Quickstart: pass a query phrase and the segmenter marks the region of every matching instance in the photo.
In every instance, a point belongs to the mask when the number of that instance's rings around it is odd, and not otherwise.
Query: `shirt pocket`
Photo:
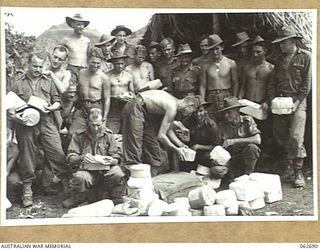
[[[51,86],[49,84],[45,83],[46,84],[42,84],[41,87],[41,91],[43,96],[45,97],[46,101],[48,101],[49,102],[51,98],[50,91],[51,93],[50,89],[51,91]]]
[[[304,68],[304,65],[303,64],[295,63],[292,66],[293,76],[295,80],[299,80],[299,82],[302,78],[302,72]]]

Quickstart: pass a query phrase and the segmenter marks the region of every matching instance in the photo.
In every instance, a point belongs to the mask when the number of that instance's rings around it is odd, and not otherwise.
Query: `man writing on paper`
[[[96,187],[106,188],[100,191],[108,191],[109,198],[113,200],[115,204],[122,203],[122,196],[125,195],[124,174],[118,165],[120,158],[120,152],[117,143],[110,130],[106,128],[103,124],[102,110],[97,108],[92,108],[89,112],[89,120],[87,128],[77,131],[73,136],[70,144],[68,150],[67,160],[71,166],[78,167],[78,171],[72,175],[74,176],[70,181],[70,187],[72,191],[72,196],[68,199],[63,201],[63,205],[68,208],[74,207],[85,201],[93,202],[102,197],[97,197],[98,193]],[[102,167],[106,167],[99,170],[91,167],[95,165],[99,165]],[[87,167],[86,165],[91,165]]]

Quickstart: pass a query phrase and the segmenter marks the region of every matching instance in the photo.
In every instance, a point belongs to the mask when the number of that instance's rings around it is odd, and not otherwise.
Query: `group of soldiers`
[[[272,42],[279,45],[281,52],[274,65],[266,60],[267,42],[260,36],[251,38],[243,31],[236,34],[236,41],[232,45],[239,53],[232,59],[224,55],[224,42],[217,33],[202,37],[200,43],[201,56],[193,59],[193,52],[188,44],[180,44],[176,53],[174,41],[170,38],[150,42],[149,46],[127,44],[126,39],[133,31],[120,24],[108,35],[102,35],[100,41],[92,46],[89,39],[82,34],[89,23],[79,13],[71,17],[66,17],[66,23],[73,29],[73,33],[65,38],[54,48],[49,57],[50,66],[46,68],[47,55],[40,52],[30,53],[27,72],[9,82],[10,89],[26,102],[32,95],[44,99],[48,104],[40,115],[40,122],[34,126],[28,126],[26,119],[13,110],[8,110],[8,127],[14,130],[18,149],[16,169],[22,189],[22,203],[25,208],[33,204],[32,184],[36,177],[38,151],[42,149],[46,166],[53,174],[52,182],[61,183],[64,194],[63,206],[74,207],[86,201],[90,202],[107,197],[119,204],[126,193],[126,181],[130,174],[129,170],[132,165],[146,163],[150,165],[152,176],[174,171],[190,171],[200,164],[210,168],[211,177],[231,181],[238,176],[252,173],[262,150],[266,152],[276,144],[284,150],[279,165],[283,169],[282,179],[292,181],[295,187],[306,186],[302,170],[306,152],[303,144],[306,118],[306,99],[311,87],[311,58],[309,52],[298,47],[296,41],[300,38],[291,26],[284,26],[278,33],[278,38]],[[271,115],[270,103],[273,97],[292,97],[294,102],[293,111],[291,115]],[[238,101],[243,98],[250,100],[261,105],[261,109],[269,114],[268,119],[261,121],[240,113],[240,108],[244,106]],[[231,153],[231,160],[226,166],[221,166],[210,159],[210,152],[218,144]],[[91,171],[80,168],[84,164],[101,163],[97,156],[111,156],[102,162],[111,167],[107,170]],[[185,162],[185,149],[193,149],[196,153],[195,162]],[[63,128],[67,130],[67,138],[62,144],[60,132]],[[177,123],[178,119],[189,130],[188,137]],[[122,137],[121,147],[119,141],[119,133]],[[156,83],[156,90],[152,87]]]

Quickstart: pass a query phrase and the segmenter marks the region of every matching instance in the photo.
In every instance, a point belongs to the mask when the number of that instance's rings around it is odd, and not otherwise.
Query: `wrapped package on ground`
[[[106,199],[91,204],[78,207],[70,209],[67,214],[66,213],[63,217],[65,218],[80,217],[105,217],[110,216],[114,207],[114,204],[112,200]]]
[[[204,206],[203,211],[204,209],[204,216],[224,216],[226,215],[225,211],[225,207],[222,205],[212,205],[208,206]]]
[[[282,190],[276,189],[271,189],[266,191],[265,192],[265,202],[268,203],[274,203],[274,202],[282,200]]]
[[[224,205],[225,207],[229,207],[233,205],[233,204],[237,204],[238,205],[237,199],[236,195],[234,191],[229,189],[230,190],[224,190],[216,193],[215,202],[217,204]]]
[[[189,206],[187,206],[182,202],[173,202],[175,203],[168,204],[167,211],[166,211],[169,215],[174,216],[192,216],[191,212],[189,210]]]
[[[162,216],[168,209],[168,203],[165,202],[165,201],[158,199],[156,199],[149,205],[148,210],[147,212],[148,216]]]
[[[236,202],[230,205],[231,206],[225,207],[226,216],[227,215],[238,215],[239,207],[238,203]]]
[[[230,153],[221,146],[220,147],[219,145],[214,148],[213,149],[210,153],[210,159],[217,163],[217,164],[222,166],[226,164],[231,158],[231,157]]]
[[[204,216],[204,214],[203,209],[191,209],[190,207],[189,211],[191,212],[192,216]]]
[[[130,166],[130,169],[131,177],[136,178],[151,178],[151,174],[150,165],[146,164],[138,164]]]
[[[198,187],[203,186],[203,182],[199,178],[193,174],[184,172],[177,172],[171,173],[166,174],[158,175],[152,178],[153,183],[156,193],[159,194],[161,199],[169,203],[174,202],[174,199],[178,197],[187,197],[189,192],[194,189]]]
[[[148,188],[152,189],[153,188],[152,179],[150,178],[139,178],[129,177],[128,181],[127,182],[127,186],[130,188],[137,188],[135,189],[142,188]]]
[[[236,181],[229,184],[229,189],[233,190],[236,194],[238,200],[249,201],[251,201],[260,198],[264,198],[264,192],[262,187],[258,182],[248,180],[250,181]]]
[[[265,207],[265,204],[264,197],[262,197],[251,201],[249,201],[249,206],[250,204],[251,209],[255,210]]]
[[[185,205],[186,207],[190,208],[189,200],[188,197],[178,197],[174,199],[174,203],[181,203]]]
[[[221,185],[221,183],[222,179],[211,178],[209,177],[204,177],[203,180],[204,183],[208,186],[214,189],[218,189]]]
[[[207,186],[202,186],[204,187],[197,188],[193,190],[190,191],[188,195],[189,203],[191,208],[195,209],[214,204],[215,200],[216,192],[211,187]]]
[[[241,103],[239,104],[246,105],[246,106],[241,108],[240,111],[240,112],[251,116],[259,120],[266,120],[268,115],[267,112],[262,109],[260,104],[254,102],[246,99],[242,99],[238,101]]]
[[[155,200],[157,199],[156,196],[154,200],[144,200],[136,199],[129,197],[127,197],[126,201],[128,201],[129,200],[131,204],[131,207],[135,207],[139,209],[141,215],[146,215],[148,210],[149,205]]]
[[[126,203],[122,203],[115,206],[114,207],[112,211],[112,214],[116,214],[131,215],[139,215],[140,213],[139,209],[135,207],[132,207],[132,204],[129,202],[124,202]]]
[[[251,180],[256,181],[261,185],[264,191],[265,195],[265,202],[270,203],[276,202],[277,201],[282,200],[282,190],[281,183],[279,175],[262,173],[251,173],[250,176],[249,176]]]
[[[230,190],[225,190],[221,191],[216,194],[216,198],[215,203],[218,204],[222,205],[224,206],[226,211],[226,215],[237,215],[238,213],[238,203],[236,195],[234,191],[229,189]]]
[[[243,175],[238,177],[233,180],[235,181],[249,181],[250,179],[249,175],[245,174]]]

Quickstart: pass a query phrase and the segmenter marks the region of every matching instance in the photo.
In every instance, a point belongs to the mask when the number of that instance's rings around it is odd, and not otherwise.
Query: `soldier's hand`
[[[297,109],[300,103],[300,101],[298,100],[296,100],[293,105],[293,113],[296,112]]]
[[[177,152],[177,156],[180,161],[185,161],[186,157],[185,159],[185,155],[183,149],[184,148],[178,148]]]
[[[51,106],[44,106],[44,111],[46,112],[47,111],[48,112],[56,110],[54,106],[53,108],[52,104]]]
[[[45,70],[41,72],[43,73],[41,74],[51,77],[53,73],[53,72],[49,70]]]
[[[94,157],[94,156],[89,153],[87,153],[81,157],[83,157],[83,162],[88,163],[96,163],[96,161]]]
[[[23,114],[18,114],[18,113],[12,116],[11,117],[11,118],[13,121],[23,125],[26,125],[28,121],[29,120],[21,115]]]
[[[191,149],[195,150],[195,151],[199,150],[199,144],[196,144],[192,146]]]
[[[235,144],[235,141],[232,139],[227,139],[223,142],[222,147],[225,148],[229,148],[227,147],[231,146]]]

